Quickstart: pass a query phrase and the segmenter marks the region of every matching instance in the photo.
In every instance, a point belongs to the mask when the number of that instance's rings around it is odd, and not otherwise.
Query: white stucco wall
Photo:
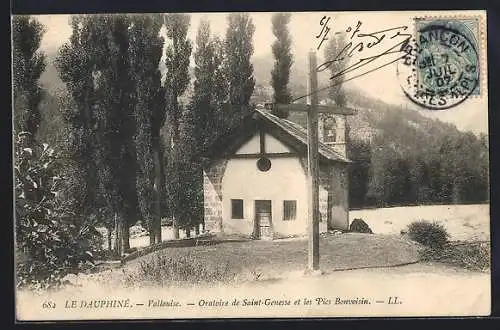
[[[271,158],[272,165],[270,170],[266,172],[259,171],[256,165],[257,159],[232,159],[228,161],[222,183],[222,209],[223,229],[224,233],[242,233],[248,235],[252,234],[255,214],[255,200],[271,200],[273,229],[275,233],[286,234],[306,233],[307,199],[306,179],[298,158]],[[297,218],[292,221],[283,221],[283,200],[297,200]],[[231,219],[231,199],[244,199],[244,219]]]
[[[271,158],[271,170],[262,173],[257,167],[258,157],[247,159],[230,159],[227,164],[222,181],[222,228],[225,233],[241,233],[247,235],[252,234],[254,229],[255,207],[255,200],[271,200],[272,223],[274,232],[283,235],[306,233],[307,223],[307,196],[306,177],[298,157]],[[265,139],[267,153],[276,153],[291,152],[288,147],[267,133]],[[295,220],[283,221],[283,200],[297,200],[297,215]],[[259,135],[258,133],[235,153],[239,154],[259,153],[260,148]],[[244,219],[231,219],[231,199],[242,199],[244,204]]]

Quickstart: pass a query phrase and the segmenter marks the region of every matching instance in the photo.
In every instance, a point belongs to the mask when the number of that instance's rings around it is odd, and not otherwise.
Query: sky
[[[320,21],[324,16],[330,17],[329,26],[330,30],[329,35],[341,31],[345,31],[351,27],[351,32],[360,21],[362,32],[367,33],[403,26],[407,26],[410,32],[413,28],[413,17],[422,16],[422,13],[410,12],[299,12],[293,13],[289,27],[293,42],[292,53],[299,58],[306,58],[309,50],[316,50],[321,39],[317,37],[322,28]],[[424,109],[418,110],[424,115],[455,124],[459,129],[488,133],[486,75],[483,75],[481,96],[468,99],[458,106],[446,110],[434,111]],[[409,99],[403,94],[400,82],[396,74],[396,63],[377,70],[363,76],[344,83],[347,88],[356,88],[371,96],[389,103],[413,106]],[[43,38],[41,46],[42,50],[53,50],[58,48],[69,39],[71,31],[68,23],[69,15],[41,15],[36,17],[46,26],[46,32]],[[271,19],[272,13],[250,13],[255,26],[254,41],[254,57],[271,56],[271,45],[274,40],[271,27]],[[226,13],[192,13],[191,18],[191,24],[188,35],[191,40],[195,39],[197,29],[202,19],[209,20],[212,33],[223,37],[227,26]],[[428,16],[450,15],[450,11],[439,13],[424,13]],[[317,51],[318,61],[322,61],[323,48]],[[479,15],[483,12],[466,12],[462,14]],[[486,73],[486,61],[482,61],[483,69]],[[327,71],[318,74],[326,75]],[[484,47],[484,60],[486,51]]]

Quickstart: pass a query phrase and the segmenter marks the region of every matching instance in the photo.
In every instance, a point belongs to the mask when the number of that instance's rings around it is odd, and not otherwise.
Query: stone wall
[[[214,162],[209,168],[204,170],[204,212],[205,230],[213,232],[220,232],[222,224],[222,180],[227,163],[227,160],[223,159]]]
[[[320,164],[319,169],[319,198],[320,220],[320,227],[326,229],[335,229],[344,230],[348,229],[349,224],[348,213],[349,208],[348,199],[348,189],[347,166],[343,164],[328,165],[324,164]],[[301,163],[303,166],[305,173],[307,174],[307,158],[301,158]],[[321,224],[327,224],[324,226]]]
[[[335,166],[327,166],[323,164],[320,167],[320,211],[322,220],[326,219],[329,230],[334,229],[344,230],[348,229],[349,223],[348,212],[349,214],[348,188],[347,165],[339,164]]]
[[[348,174],[348,169],[347,165],[343,165],[339,166],[331,167],[330,177],[332,183],[330,192],[331,196],[331,201],[330,205],[331,213],[331,217],[329,223],[329,229],[336,229],[347,230],[349,226],[349,197]]]

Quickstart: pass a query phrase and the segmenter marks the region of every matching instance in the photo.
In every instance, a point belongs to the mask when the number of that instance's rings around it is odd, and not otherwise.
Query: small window
[[[271,161],[267,158],[265,157],[261,157],[257,162],[257,166],[260,171],[265,172],[269,171],[269,170],[271,167]]]
[[[231,199],[231,218],[234,219],[243,219],[243,200],[241,199]]]
[[[284,213],[283,216],[283,220],[286,221],[295,220],[296,218],[296,211],[297,207],[296,204],[297,204],[295,200],[285,200],[283,206]]]

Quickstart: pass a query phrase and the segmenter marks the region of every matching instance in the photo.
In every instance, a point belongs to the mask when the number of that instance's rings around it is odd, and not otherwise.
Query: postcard
[[[12,15],[13,138],[16,317],[18,321],[259,318],[455,316],[488,316],[491,311],[489,165],[486,11],[376,11],[370,12],[256,12],[29,15]]]

